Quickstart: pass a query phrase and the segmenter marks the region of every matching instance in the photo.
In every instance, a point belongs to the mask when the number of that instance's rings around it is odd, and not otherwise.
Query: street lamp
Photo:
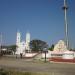
[[[46,53],[48,52],[47,48],[44,48],[43,50],[45,54],[45,63],[46,61]]]

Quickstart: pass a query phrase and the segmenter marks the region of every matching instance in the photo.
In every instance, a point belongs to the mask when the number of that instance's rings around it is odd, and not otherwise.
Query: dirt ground
[[[44,61],[29,59],[21,59],[19,58],[17,59],[14,57],[15,58],[3,57],[1,58],[0,59],[0,68],[4,68],[7,69],[20,71],[33,72],[46,72],[44,73],[48,72],[46,73],[52,73],[54,75],[75,75],[75,64],[73,63],[74,64],[70,63],[61,63],[47,62],[45,63]]]

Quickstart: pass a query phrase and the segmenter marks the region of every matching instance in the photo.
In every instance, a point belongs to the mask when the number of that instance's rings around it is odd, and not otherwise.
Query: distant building
[[[17,32],[16,43],[16,47],[17,45],[16,49],[16,53],[14,54],[19,54],[20,56],[21,52],[24,56],[26,52],[31,52],[30,45],[29,47],[30,39],[30,33],[26,33],[26,40],[25,41],[21,41],[21,33],[19,32]]]

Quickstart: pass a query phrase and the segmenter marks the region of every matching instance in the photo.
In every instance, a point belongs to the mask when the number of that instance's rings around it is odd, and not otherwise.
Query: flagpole
[[[67,49],[69,47],[68,36],[68,29],[67,16],[67,10],[68,8],[66,2],[67,4],[67,0],[64,0],[64,6],[63,7],[64,13],[65,25],[65,38]]]

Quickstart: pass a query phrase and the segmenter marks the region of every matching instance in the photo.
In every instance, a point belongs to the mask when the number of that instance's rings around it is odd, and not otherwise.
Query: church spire
[[[29,43],[30,41],[30,33],[28,31],[26,34],[26,43]]]
[[[16,43],[17,45],[20,44],[21,40],[21,35],[19,31],[17,32]]]

